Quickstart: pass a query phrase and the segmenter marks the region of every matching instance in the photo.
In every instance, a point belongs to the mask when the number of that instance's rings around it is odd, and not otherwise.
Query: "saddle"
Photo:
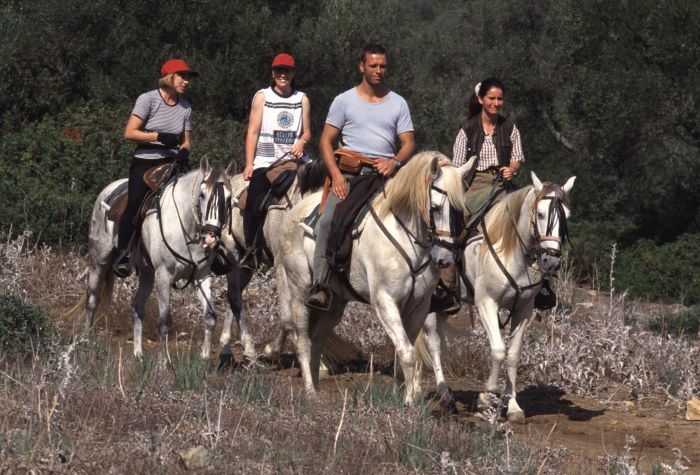
[[[157,193],[168,181],[171,178],[175,163],[159,165],[151,168],[144,174],[144,182],[151,191],[146,196],[139,212],[140,220],[144,217],[145,213],[150,207],[151,200]],[[118,223],[126,207],[128,196],[128,182],[126,182],[118,187],[102,202],[109,207],[106,216],[109,221]]]
[[[280,209],[290,209],[292,204],[287,192],[292,185],[296,176],[298,168],[303,163],[295,159],[289,159],[285,160],[280,160],[271,165],[265,173],[267,179],[271,185],[270,191],[263,202],[263,207],[267,209],[273,208]],[[247,201],[248,191],[248,187],[245,187],[235,199],[234,203],[240,210],[244,210]]]

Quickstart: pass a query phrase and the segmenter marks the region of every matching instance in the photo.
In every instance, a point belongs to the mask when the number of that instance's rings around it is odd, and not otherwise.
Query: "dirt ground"
[[[588,467],[565,467],[565,473],[594,473],[595,460],[602,456],[624,456],[630,435],[635,438],[629,450],[629,457],[642,473],[651,473],[653,467],[662,461],[671,465],[675,458],[673,449],[679,449],[685,458],[683,465],[689,468],[686,473],[700,473],[700,422],[685,421],[685,409],[668,403],[663,395],[636,397],[626,386],[609,387],[599,397],[581,397],[554,387],[519,388],[518,400],[526,415],[524,424],[511,424],[515,437],[529,444],[562,448],[592,464]],[[467,381],[457,378],[447,378],[456,400],[456,409],[452,411],[436,410],[435,416],[460,418],[470,423],[487,424],[476,412],[476,400],[483,381]],[[369,362],[360,360],[321,381],[321,399],[329,402],[335,401],[345,388],[352,389],[361,381],[367,381]],[[269,364],[266,369],[286,380],[291,376],[292,384],[300,388],[303,384],[289,342],[286,353],[280,358],[281,364]],[[110,333],[128,345],[131,339],[131,323],[123,318],[120,325],[110,325]],[[393,370],[388,351],[381,360],[375,361],[376,377],[390,380]],[[157,352],[155,321],[154,317],[145,327],[145,350]],[[193,341],[201,341],[197,323],[184,345],[191,345]],[[424,383],[428,394],[435,390],[434,382],[424,375]],[[466,315],[459,314],[458,320],[456,326],[468,326]],[[242,356],[237,348],[236,360],[241,361]],[[217,339],[220,322],[215,331]]]

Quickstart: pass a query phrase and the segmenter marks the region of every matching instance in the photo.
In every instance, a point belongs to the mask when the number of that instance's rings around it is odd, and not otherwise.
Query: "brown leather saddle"
[[[293,158],[292,160],[281,160],[270,166],[265,173],[267,180],[272,184],[276,183],[279,178],[286,172],[291,171],[295,172],[302,163]],[[277,197],[272,194],[271,193],[266,203],[266,208],[268,209],[273,207],[278,208],[291,208],[292,204],[286,192],[281,197]],[[244,210],[247,201],[248,191],[248,186],[237,196],[237,205],[240,210]]]
[[[149,203],[158,191],[171,178],[175,163],[159,165],[151,168],[144,174],[144,181],[151,191],[146,196],[141,206],[139,213],[141,219],[149,208]],[[125,189],[116,195],[105,200],[110,207],[106,215],[108,220],[118,223],[126,207],[128,196],[128,188]]]

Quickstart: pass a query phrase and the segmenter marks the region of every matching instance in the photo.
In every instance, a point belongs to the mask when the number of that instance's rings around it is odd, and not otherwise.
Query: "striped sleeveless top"
[[[281,96],[270,87],[259,91],[264,94],[265,100],[260,131],[254,159],[254,169],[265,167],[269,166],[284,156],[300,138],[302,134],[302,99],[305,94],[295,90],[288,96]]]

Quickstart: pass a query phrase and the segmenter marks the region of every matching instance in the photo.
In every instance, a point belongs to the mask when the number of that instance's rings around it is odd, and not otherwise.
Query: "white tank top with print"
[[[265,100],[263,110],[261,127],[254,160],[254,169],[269,166],[287,154],[302,135],[302,99],[305,94],[295,90],[288,96],[281,96],[270,87],[259,91],[264,94]],[[289,156],[284,158],[293,158]]]

